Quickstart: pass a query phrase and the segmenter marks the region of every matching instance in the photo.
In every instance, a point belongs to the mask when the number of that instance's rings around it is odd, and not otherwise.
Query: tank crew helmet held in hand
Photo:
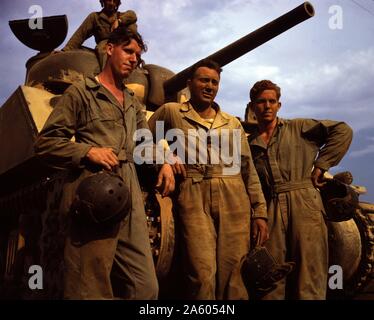
[[[348,185],[335,178],[327,181],[325,186],[320,190],[327,217],[327,219],[331,221],[336,222],[346,221],[354,217],[355,211],[359,205],[358,194]]]
[[[295,269],[295,262],[286,262],[280,265],[265,247],[257,245],[241,260],[241,273],[243,281],[250,295],[255,299],[259,299],[276,288],[278,282],[286,277]]]
[[[128,214],[131,207],[131,199],[129,190],[120,176],[111,172],[105,171],[101,171],[83,179],[78,186],[75,199],[72,205],[72,211],[75,216],[90,223],[99,224],[114,224],[122,220]]]

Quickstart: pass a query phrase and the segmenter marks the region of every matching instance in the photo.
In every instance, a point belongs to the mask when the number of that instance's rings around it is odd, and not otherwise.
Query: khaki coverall
[[[249,141],[254,161],[262,186],[265,197],[267,201],[270,238],[265,244],[275,258],[281,263],[292,261],[296,262],[296,270],[288,277],[287,288],[286,281],[279,282],[277,288],[266,296],[265,299],[325,299],[328,273],[328,251],[327,230],[324,218],[325,213],[319,191],[315,189],[311,181],[311,174],[313,165],[327,171],[331,167],[337,165],[347,151],[352,139],[352,131],[346,123],[327,120],[320,121],[309,119],[302,119],[290,120],[278,119],[278,125],[267,147],[257,132],[249,137]]]
[[[94,12],[88,15],[84,21],[76,31],[62,50],[64,51],[68,51],[76,49],[80,49],[85,40],[93,36],[95,37],[96,49],[101,69],[105,66],[106,58],[106,46],[107,40],[111,32],[111,28],[116,19],[120,19],[121,21],[120,26],[124,26],[127,27],[133,31],[137,31],[137,17],[135,11],[129,10],[122,13],[118,12],[110,18],[103,11],[99,12]]]
[[[241,148],[241,166],[236,174],[232,175],[223,172],[224,165],[220,157],[219,164],[210,165],[211,150],[208,142],[208,164],[187,164],[187,178],[181,182],[179,187],[178,204],[178,217],[181,223],[180,235],[182,240],[183,264],[187,285],[185,289],[187,299],[249,299],[241,277],[234,277],[234,270],[238,265],[241,259],[249,251],[250,220],[252,208],[252,217],[261,217],[266,218],[266,211],[265,202],[257,174],[253,164],[249,148],[244,131],[240,123],[235,117],[220,111],[219,106],[215,105],[217,113],[211,128],[199,115],[188,102],[182,104],[170,103],[160,107],[149,120],[149,126],[154,136],[156,136],[156,121],[164,121],[165,131],[174,128],[180,128],[182,145],[187,158],[193,154],[193,150],[187,148],[188,144],[187,140],[188,130],[203,129],[206,133],[210,130],[218,130],[220,136],[223,129],[229,129],[231,133],[230,150],[233,149],[232,129],[240,129],[239,143]]]
[[[134,147],[133,134],[137,128],[148,128],[144,108],[128,89],[124,89],[124,106],[120,105],[111,93],[92,78],[86,78],[85,81],[71,86],[60,99],[47,121],[36,142],[35,150],[40,157],[50,165],[72,169],[71,177],[64,186],[60,210],[61,218],[70,219],[69,212],[77,187],[84,177],[88,176],[98,169],[84,162],[85,155],[92,146],[112,148],[121,162],[117,172],[122,177],[131,193],[132,208],[128,216],[111,230],[99,230],[98,234],[91,238],[91,230],[87,232],[82,224],[74,236],[74,220],[67,236],[64,255],[65,261],[64,297],[70,299],[110,299],[116,297],[131,299],[156,299],[158,294],[158,286],[151,252],[143,200],[132,156]],[[75,142],[69,140],[75,135]]]

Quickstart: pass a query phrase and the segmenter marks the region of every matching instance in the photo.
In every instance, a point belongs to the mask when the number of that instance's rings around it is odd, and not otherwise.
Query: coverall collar
[[[180,109],[184,117],[200,125],[209,130],[214,129],[216,129],[225,125],[229,123],[229,117],[228,117],[223,113],[222,113],[220,108],[218,104],[214,102],[213,107],[216,111],[217,112],[213,123],[211,127],[204,121],[193,107],[191,103],[189,101],[184,103],[183,103]]]
[[[281,118],[277,118],[277,124],[272,137],[268,145],[266,145],[262,138],[261,138],[257,127],[253,134],[253,138],[250,139],[250,145],[252,145],[260,147],[264,149],[268,149],[272,144],[274,144],[277,138],[277,137],[280,133],[280,129],[284,126],[285,122],[285,120]]]
[[[85,77],[85,83],[88,88],[92,91],[96,92],[96,97],[100,99],[100,96],[105,96],[107,100],[108,100],[114,105],[121,110],[121,112],[128,111],[126,110],[134,105],[132,103],[133,99],[134,93],[129,89],[125,86],[123,87],[124,97],[124,106],[121,106],[116,98],[112,95],[110,91],[100,84],[95,78],[91,77],[87,77],[86,79]]]
[[[112,23],[113,17],[117,17],[118,13],[117,11],[112,17],[111,19],[103,10],[99,12],[99,18],[104,20],[110,23]]]

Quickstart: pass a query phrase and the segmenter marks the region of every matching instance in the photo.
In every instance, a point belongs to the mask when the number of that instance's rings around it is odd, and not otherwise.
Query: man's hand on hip
[[[327,183],[323,181],[324,179],[324,171],[321,169],[317,167],[315,167],[311,175],[311,179],[313,184],[315,188],[320,188],[322,187]]]

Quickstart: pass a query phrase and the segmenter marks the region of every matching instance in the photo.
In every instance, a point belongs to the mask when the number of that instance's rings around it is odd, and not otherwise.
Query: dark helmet
[[[328,220],[336,222],[346,221],[350,219],[354,216],[355,210],[359,207],[359,202],[357,193],[348,185],[335,178],[327,181],[325,186],[321,190],[321,194]]]
[[[351,172],[347,171],[343,172],[341,172],[334,175],[333,178],[340,181],[340,182],[344,183],[348,185],[351,185],[353,181],[353,176]]]
[[[241,273],[243,281],[250,295],[256,298],[260,298],[275,289],[278,281],[282,280],[294,270],[295,264],[294,262],[287,262],[283,264],[279,264],[269,252],[266,247],[258,245],[247,254],[242,260]]]
[[[92,222],[97,224],[101,223],[109,224],[118,222],[124,218],[129,212],[131,205],[130,193],[122,178],[118,175],[107,171],[101,171],[90,176],[82,180],[76,191],[76,197],[73,203],[72,208],[73,213],[77,216],[89,222]]]

